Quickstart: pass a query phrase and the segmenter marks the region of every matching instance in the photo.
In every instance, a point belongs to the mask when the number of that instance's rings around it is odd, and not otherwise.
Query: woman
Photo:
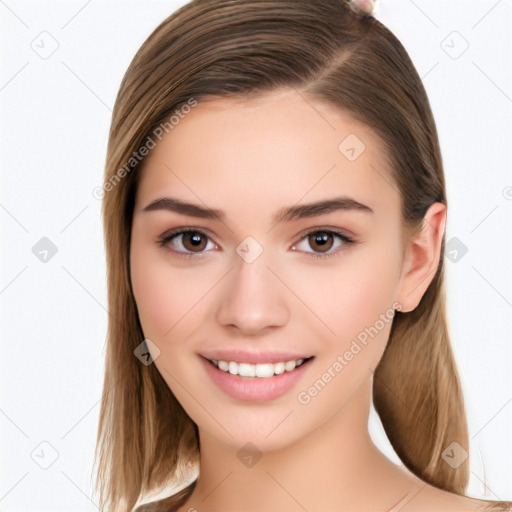
[[[108,148],[103,204],[110,316],[105,380],[98,436],[100,502],[111,510],[132,510],[142,496],[171,484],[185,486],[180,492],[136,510],[189,511],[347,510],[418,511],[511,510],[512,503],[477,500],[464,496],[469,476],[468,437],[463,398],[447,332],[443,277],[444,237],[447,207],[444,177],[436,129],[425,90],[402,44],[372,16],[366,1],[353,6],[342,0],[195,0],[178,10],[158,27],[138,51],[123,80],[114,110]],[[368,412],[372,400],[394,449],[406,467],[396,466],[375,447],[368,433]]]

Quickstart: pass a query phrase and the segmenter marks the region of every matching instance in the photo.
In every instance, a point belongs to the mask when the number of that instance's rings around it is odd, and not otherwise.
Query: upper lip
[[[232,361],[242,363],[256,364],[261,363],[276,363],[309,358],[312,356],[302,353],[283,351],[261,351],[257,352],[238,349],[219,349],[217,350],[210,350],[202,352],[199,354],[205,358],[211,360],[219,361],[220,360],[229,362]]]

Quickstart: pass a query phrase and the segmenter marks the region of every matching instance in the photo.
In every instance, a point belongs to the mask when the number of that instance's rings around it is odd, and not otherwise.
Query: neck
[[[200,430],[200,474],[195,489],[181,510],[195,509],[201,512],[220,510],[224,512],[274,510],[319,510],[378,509],[398,502],[411,488],[412,476],[384,456],[373,443],[368,432],[369,405],[371,398],[371,379],[354,394],[352,399],[321,426],[298,441],[276,450],[252,453],[226,444]]]

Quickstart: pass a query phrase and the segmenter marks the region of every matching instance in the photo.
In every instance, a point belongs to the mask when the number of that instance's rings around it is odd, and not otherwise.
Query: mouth
[[[312,360],[314,356],[306,358],[302,358],[295,360],[282,361],[275,363],[262,363],[254,364],[242,362],[219,360],[204,358],[210,363],[218,369],[226,373],[247,379],[268,378],[283,374],[286,372],[291,372]]]
[[[282,360],[276,356],[273,362],[263,362],[262,358],[259,358],[261,362],[255,363],[222,359],[212,359],[199,355],[205,372],[216,387],[224,393],[235,399],[245,401],[270,401],[278,398],[292,391],[304,377],[312,363],[314,356]],[[239,357],[245,359],[250,357]]]

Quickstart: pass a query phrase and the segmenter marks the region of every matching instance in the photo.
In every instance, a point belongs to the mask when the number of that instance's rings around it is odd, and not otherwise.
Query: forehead
[[[137,194],[137,203],[152,201],[165,193],[192,199],[203,199],[209,204],[218,202],[226,210],[230,210],[225,204],[240,205],[250,203],[262,207],[271,203],[276,205],[312,201],[336,195],[350,195],[375,209],[399,207],[399,196],[390,174],[383,143],[370,128],[347,113],[324,102],[305,97],[296,91],[285,90],[250,99],[218,98],[201,101],[186,114],[182,114],[145,159]]]

